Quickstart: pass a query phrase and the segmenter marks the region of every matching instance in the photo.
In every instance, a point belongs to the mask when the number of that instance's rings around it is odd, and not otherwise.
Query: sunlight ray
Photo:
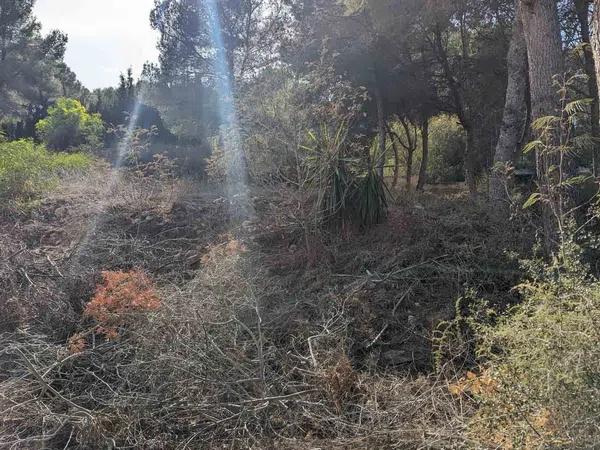
[[[214,76],[215,86],[218,97],[218,105],[221,122],[221,144],[224,148],[227,165],[227,175],[226,188],[232,216],[238,220],[249,219],[253,214],[248,194],[247,171],[235,101],[235,95],[232,77],[232,65],[224,43],[221,21],[217,4],[215,0],[198,0],[205,5],[208,21],[208,27],[214,51]]]
[[[137,126],[142,105],[142,95],[137,95],[132,112],[129,116],[127,126],[117,148],[117,154],[110,173],[110,177],[107,183],[100,199],[102,202],[102,206],[89,220],[84,236],[79,242],[73,254],[69,267],[70,271],[76,268],[80,263],[80,259],[84,250],[88,247],[102,221],[105,215],[104,210],[104,201],[110,198],[118,187],[119,183],[122,178],[122,167],[129,151],[132,140]]]

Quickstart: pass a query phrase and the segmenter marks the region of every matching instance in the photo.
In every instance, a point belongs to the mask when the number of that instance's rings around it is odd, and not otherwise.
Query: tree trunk
[[[508,193],[507,188],[509,181],[506,171],[506,165],[514,163],[519,151],[519,147],[527,121],[527,74],[528,70],[527,63],[527,49],[523,29],[523,25],[517,3],[517,12],[510,46],[507,58],[508,74],[508,79],[502,125],[494,157],[494,166],[491,174],[489,192],[490,198],[494,203],[503,204],[508,200]]]
[[[551,115],[557,115],[558,99],[557,89],[554,84],[554,76],[563,74],[564,70],[560,24],[559,23],[556,0],[521,0],[522,16],[528,56],[531,97],[532,120]],[[544,197],[549,198],[551,180],[549,170],[555,161],[554,157],[538,152],[536,156],[536,165],[538,181],[540,192]],[[543,205],[543,223],[546,240],[546,248],[549,253],[553,249],[556,236],[556,229],[551,208],[547,205]]]
[[[596,79],[598,83],[598,91],[600,91],[600,0],[594,0],[593,4],[592,23],[592,32],[590,37],[591,45],[594,57],[596,62],[595,67],[595,71]]]
[[[554,75],[562,75],[564,71],[561,36],[557,8],[555,0],[521,0],[522,15],[525,39],[527,44],[531,91],[532,103],[532,115],[534,120],[557,112],[558,99],[553,80]]]
[[[407,155],[406,177],[406,188],[408,192],[410,192],[412,188],[412,174],[413,160],[414,150],[408,150]]]
[[[419,172],[419,176],[417,186],[417,191],[423,191],[427,180],[427,170],[429,155],[429,118],[425,118],[421,125],[422,149],[422,158],[420,167]]]
[[[412,188],[412,173],[414,153],[418,145],[418,130],[416,124],[414,127],[406,118],[402,118],[400,122],[404,130],[406,137],[406,142],[404,142],[398,135],[398,139],[402,146],[406,149],[407,155],[406,178],[406,188],[409,192]],[[412,127],[414,131],[414,135],[410,133]]]
[[[591,47],[593,54],[593,58],[595,61],[595,79],[597,83],[596,95],[598,99],[600,92],[600,0],[595,0],[593,3],[592,30],[590,34]],[[598,155],[595,162],[597,166],[600,166],[600,161],[598,161],[599,155]],[[595,175],[599,177],[598,167],[597,168]]]
[[[598,176],[599,162],[598,148],[600,140],[600,109],[599,105],[598,80],[596,74],[596,70],[593,51],[591,45],[591,36],[589,22],[589,8],[590,0],[575,0],[575,6],[582,36],[584,59],[584,66],[587,77],[588,88],[590,97],[592,99],[591,110],[591,132],[594,143],[592,151],[592,163],[594,176]]]
[[[465,129],[466,137],[466,144],[464,156],[465,180],[470,194],[474,197],[477,193],[476,172],[476,161],[475,138],[473,129],[470,125],[466,126],[463,123],[463,128]]]
[[[384,176],[384,171],[386,163],[386,123],[384,105],[382,94],[377,82],[375,84],[374,93],[376,102],[377,116],[378,140],[377,170],[379,175],[383,180]]]

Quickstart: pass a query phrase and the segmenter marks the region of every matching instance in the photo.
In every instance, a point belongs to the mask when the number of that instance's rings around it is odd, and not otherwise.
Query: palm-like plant
[[[315,216],[320,223],[327,226],[339,226],[343,227],[351,223],[357,223],[365,228],[380,222],[384,218],[387,207],[386,189],[383,181],[377,173],[371,163],[367,163],[368,169],[364,174],[364,166],[359,158],[352,157],[350,149],[348,124],[344,121],[339,124],[333,133],[328,125],[322,124],[317,132],[309,131],[307,144],[302,147],[308,155],[305,161],[308,170],[310,184],[316,188],[317,194],[315,205],[317,210]]]
[[[369,227],[382,222],[386,215],[388,204],[387,200],[388,190],[383,179],[379,175],[374,167],[369,167],[367,173],[359,181],[357,187],[357,194],[359,209],[358,209],[360,224],[364,227]]]

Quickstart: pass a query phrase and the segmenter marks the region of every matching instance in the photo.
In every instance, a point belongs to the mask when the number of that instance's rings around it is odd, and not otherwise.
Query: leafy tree
[[[61,96],[66,96],[84,100],[88,93],[64,62],[63,58],[67,42],[67,36],[56,29],[44,36],[41,33],[41,26],[32,13],[35,0],[0,0],[0,126],[10,138],[33,137],[35,123],[44,116],[52,99]]]
[[[464,130],[455,116],[443,115],[432,118],[430,125],[430,157],[428,166],[429,176],[432,182],[440,183],[449,182],[456,182],[464,180],[463,166],[464,150],[466,143]]]
[[[478,0],[466,0],[454,1],[439,0],[430,2],[430,7],[423,13],[423,23],[427,30],[428,39],[437,62],[436,72],[441,82],[439,86],[443,101],[443,109],[456,115],[465,131],[466,142],[465,153],[465,177],[470,193],[474,194],[477,189],[477,178],[486,166],[491,157],[482,153],[482,148],[493,148],[497,137],[495,132],[489,132],[497,129],[501,118],[506,82],[505,56],[508,50],[510,29],[514,14],[514,4],[510,1],[493,2]]]
[[[40,139],[50,148],[56,150],[67,150],[84,146],[89,148],[94,149],[99,147],[104,129],[104,125],[100,114],[89,114],[86,109],[78,100],[65,98],[60,98],[53,107],[49,108],[47,117],[39,121],[36,126],[36,130]]]
[[[218,82],[217,55],[223,54],[232,76],[234,95],[238,94],[240,84],[252,80],[278,60],[279,50],[285,30],[286,16],[285,0],[230,0],[215,2],[218,17],[213,17],[205,2],[193,0],[157,0],[151,15],[151,26],[160,33],[159,50],[159,65],[147,65],[144,71],[143,79],[147,87],[147,100],[159,110],[169,128],[179,137],[191,142],[206,142],[211,136],[216,134],[220,124],[216,86]],[[214,34],[216,27],[220,27],[222,42],[216,43]]]

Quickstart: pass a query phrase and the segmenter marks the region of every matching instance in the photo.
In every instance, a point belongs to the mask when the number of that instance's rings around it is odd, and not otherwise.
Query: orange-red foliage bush
[[[95,330],[110,339],[116,338],[118,334],[117,329],[126,323],[131,314],[156,310],[161,304],[153,283],[145,273],[139,270],[133,270],[128,272],[110,271],[103,272],[103,283],[98,286],[94,296],[85,308],[84,315],[93,319],[99,324]]]

